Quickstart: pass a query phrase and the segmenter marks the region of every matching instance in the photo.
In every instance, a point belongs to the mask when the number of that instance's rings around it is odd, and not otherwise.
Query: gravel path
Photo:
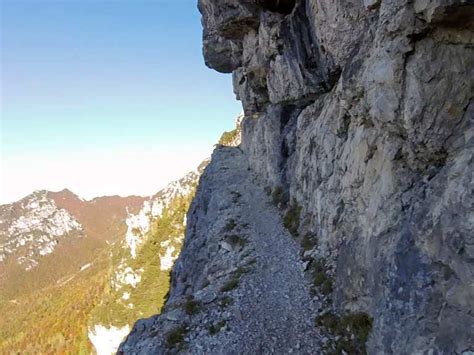
[[[282,224],[281,216],[261,187],[253,182],[251,175],[247,173],[247,165],[242,155],[234,155],[226,158],[225,163],[233,177],[233,185],[226,187],[241,194],[240,202],[232,206],[231,215],[238,216],[237,223],[247,227],[248,241],[253,250],[249,258],[254,257],[257,261],[251,272],[242,277],[240,286],[234,293],[236,301],[232,311],[236,314],[230,323],[230,328],[235,332],[225,334],[220,345],[213,349],[214,353],[233,354],[251,353],[256,354],[285,354],[289,353],[306,354],[318,353],[321,346],[321,337],[314,325],[316,310],[319,305],[314,303],[310,295],[308,282],[304,277],[304,267],[299,255],[300,247]]]

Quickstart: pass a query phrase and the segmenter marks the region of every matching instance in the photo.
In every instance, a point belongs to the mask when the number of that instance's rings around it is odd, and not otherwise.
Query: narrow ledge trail
[[[199,338],[192,353],[237,354],[251,353],[256,354],[315,354],[321,347],[321,337],[314,323],[316,311],[320,304],[313,301],[310,292],[310,286],[304,275],[304,265],[299,255],[301,250],[299,245],[283,225],[281,215],[261,186],[255,183],[255,178],[248,170],[248,165],[244,155],[238,148],[220,148],[213,160],[219,173],[212,174],[218,181],[212,185],[212,194],[231,197],[237,194],[240,198],[229,205],[226,212],[237,224],[245,227],[249,253],[245,260],[256,260],[250,272],[243,275],[239,287],[230,293],[236,301],[230,310],[231,317],[228,321],[229,332],[224,332],[213,341],[214,346],[210,347],[204,345],[202,351],[199,351]]]
[[[174,281],[165,310],[159,315],[138,321],[130,334],[119,350],[119,354],[271,354],[321,354],[325,338],[315,325],[315,317],[322,304],[311,297],[309,280],[305,279],[304,264],[300,256],[300,246],[283,225],[280,213],[250,170],[245,156],[239,148],[221,147],[215,150],[212,160],[203,175],[193,204],[188,215],[187,237],[183,249],[174,269],[173,276]],[[186,311],[186,305],[190,305],[190,298],[200,306]],[[227,243],[229,236],[242,243]]]

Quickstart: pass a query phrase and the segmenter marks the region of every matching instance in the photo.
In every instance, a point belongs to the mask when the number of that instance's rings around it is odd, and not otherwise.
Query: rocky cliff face
[[[468,353],[474,351],[474,163],[474,3],[464,0],[411,1],[397,0],[278,0],[199,0],[199,8],[203,16],[205,64],[221,72],[233,73],[235,94],[243,102],[242,143],[239,149],[218,148],[199,186],[197,196],[188,215],[188,227],[183,252],[173,272],[173,288],[163,316],[139,322],[121,348],[125,352],[186,350],[191,353],[288,352],[407,353]],[[265,188],[283,215],[282,223],[270,216],[277,213],[257,190]],[[274,226],[283,223],[302,247],[296,252],[289,236]],[[225,241],[230,234],[248,241],[237,247]],[[311,297],[285,289],[284,284],[303,288]],[[273,234],[289,239],[275,250]],[[266,239],[272,246],[267,255],[261,239]],[[235,304],[224,310],[219,305],[229,302],[228,295]],[[187,312],[189,305],[199,305],[199,311]],[[283,264],[270,257],[279,253]],[[232,219],[235,225],[228,231],[225,227]],[[264,273],[276,263],[274,274]],[[295,324],[299,324],[299,336],[294,335]],[[279,290],[271,288],[272,281],[279,285]],[[225,286],[234,279],[233,289]],[[260,217],[257,221],[247,211]],[[295,298],[286,304],[285,297]],[[251,197],[260,196],[263,203]]]

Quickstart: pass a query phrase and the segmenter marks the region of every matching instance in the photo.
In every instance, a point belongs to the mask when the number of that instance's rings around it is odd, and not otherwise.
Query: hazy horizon
[[[205,160],[210,158],[213,148],[213,146],[209,155],[200,160],[195,166],[187,170],[182,170],[182,173],[175,173],[176,177],[165,174],[161,175],[162,177],[158,182],[153,180],[150,184],[150,189],[144,193],[134,193],[132,188],[128,194],[126,189],[122,189],[123,193],[114,193],[113,189],[105,189],[103,194],[95,195],[93,193],[84,195],[79,193],[69,186],[60,187],[60,182],[57,187],[52,189],[42,188],[36,188],[28,192],[24,195],[15,198],[9,201],[0,201],[0,205],[4,205],[12,203],[22,199],[30,195],[35,192],[39,191],[60,192],[64,190],[68,190],[83,200],[90,201],[96,198],[113,196],[126,197],[136,196],[141,197],[150,197],[161,191],[163,189],[169,184],[180,179],[186,175],[186,174],[197,170],[199,164]],[[170,154],[165,157],[169,158],[169,163],[171,163],[173,159],[173,154]],[[147,159],[142,156],[139,157],[142,159]],[[192,159],[188,160],[192,163]],[[152,156],[150,159],[154,159]],[[153,161],[159,161],[158,159]]]
[[[150,195],[192,170],[210,154],[221,133],[233,128],[234,118],[242,109],[232,93],[231,77],[206,68],[202,59],[200,17],[194,0],[138,1],[37,1],[1,0],[1,137],[0,204],[13,202],[37,190],[57,191],[67,188],[85,199],[107,195]]]

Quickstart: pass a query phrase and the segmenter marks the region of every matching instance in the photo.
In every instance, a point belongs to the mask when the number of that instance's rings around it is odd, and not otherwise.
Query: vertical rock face
[[[120,350],[126,352],[179,350],[183,340],[191,353],[228,351],[313,353],[328,350],[395,354],[430,353],[466,353],[474,351],[474,101],[474,3],[462,0],[295,0],[199,0],[199,8],[203,16],[205,62],[213,69],[234,74],[234,90],[244,109],[241,153],[216,152],[202,179],[188,218],[188,226],[183,252],[174,268],[171,295],[163,316],[139,322]],[[262,281],[270,259],[264,249],[258,249],[261,238],[270,238],[264,226],[276,222],[267,216],[254,222],[245,211],[261,211],[265,207],[251,197],[260,195],[250,187],[250,176],[272,193],[274,202],[286,213],[285,225],[303,245],[304,270],[312,269],[319,295],[307,302],[301,294],[296,295],[299,307],[290,315],[270,311],[265,318],[260,311],[277,299],[285,298]],[[212,304],[221,301],[216,284],[233,273],[229,264],[234,248],[218,239],[225,237],[221,224],[233,216],[252,247],[246,255],[258,254],[258,268],[244,277],[245,291],[235,291],[236,308],[220,314]],[[268,326],[276,313],[281,323],[296,316],[300,325],[309,320],[316,330],[300,329],[305,336],[296,343],[289,329]],[[233,325],[215,344],[203,335],[205,324],[215,327],[220,316]],[[282,268],[290,281],[300,280],[300,270],[294,268],[292,245],[278,246],[287,266]],[[350,327],[365,346],[326,342],[324,329],[341,339]],[[190,301],[205,303],[205,315],[194,318],[178,309]],[[261,297],[261,308],[242,296],[253,285]],[[247,333],[256,319],[266,329],[257,334],[262,348]],[[254,318],[247,319],[248,327],[238,322],[242,315],[239,310],[255,309]],[[231,192],[224,187],[229,168],[236,170]],[[287,336],[285,345],[274,341],[282,335]],[[243,256],[232,264],[236,267],[247,259]],[[370,335],[359,330],[369,323]],[[235,203],[232,191],[243,198]],[[232,206],[244,202],[244,211]],[[304,319],[298,314],[305,308]]]
[[[429,350],[460,353],[474,348],[474,286],[474,230],[473,163],[474,141],[474,5],[471,1],[335,0],[298,0],[291,8],[291,1],[263,1],[255,8],[242,1],[231,1],[235,6],[215,0],[200,0],[200,8],[203,15],[206,63],[217,70],[232,69],[236,95],[243,103],[245,114],[242,146],[252,171],[258,172],[261,184],[284,189],[290,203],[301,207],[300,235],[308,235],[318,244],[312,255],[328,259],[333,277],[333,302],[338,311],[365,312],[374,317],[373,330],[368,342],[368,352],[411,353]]]

